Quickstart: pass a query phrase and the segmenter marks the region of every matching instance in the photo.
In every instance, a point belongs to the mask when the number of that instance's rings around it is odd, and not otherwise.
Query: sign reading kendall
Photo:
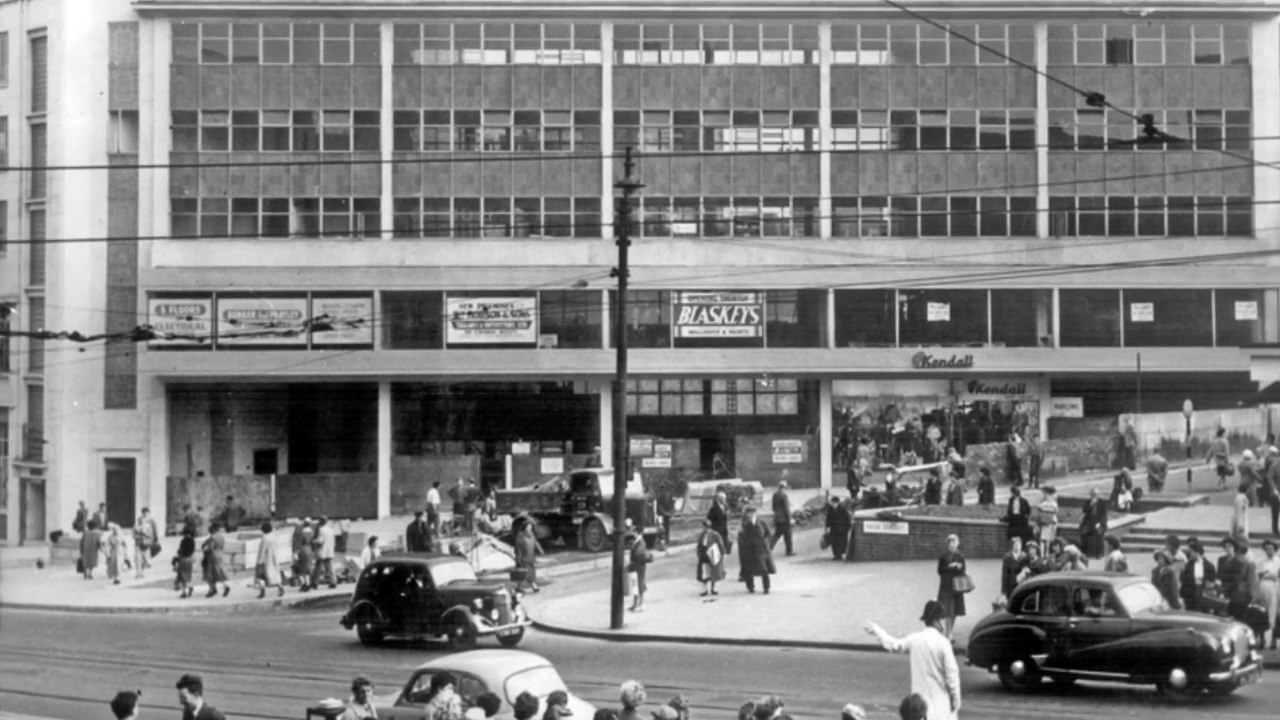
[[[532,296],[517,297],[448,297],[446,343],[453,344],[535,344],[537,340],[537,298]]]
[[[678,292],[675,299],[673,328],[677,338],[763,338],[764,307],[762,294],[753,292]]]

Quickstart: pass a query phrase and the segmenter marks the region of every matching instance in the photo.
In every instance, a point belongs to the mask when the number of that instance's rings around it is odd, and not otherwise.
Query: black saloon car
[[[520,594],[501,581],[480,581],[465,557],[414,554],[387,555],[372,562],[360,574],[349,609],[339,622],[347,629],[355,628],[359,639],[366,644],[377,644],[389,635],[441,638],[458,647],[472,646],[479,636],[493,635],[506,647],[516,647],[531,623],[520,601]]]
[[[1184,693],[1204,691],[1222,695],[1261,678],[1262,670],[1257,637],[1243,624],[1209,615],[1170,609],[1152,582],[1134,575],[1089,571],[1048,573],[1018,585],[1005,608],[981,620],[971,634],[967,651],[967,663],[994,671],[1006,687],[1033,687],[1046,677],[1061,683],[1090,680],[1156,685],[1162,691]]]

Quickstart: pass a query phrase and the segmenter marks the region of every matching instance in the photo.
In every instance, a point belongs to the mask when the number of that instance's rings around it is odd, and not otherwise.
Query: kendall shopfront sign
[[[763,338],[764,318],[763,294],[754,292],[725,292],[679,292],[674,295],[673,330],[677,339],[748,339]]]
[[[986,400],[994,401],[1009,400],[1039,400],[1041,388],[1038,379],[1030,379],[976,378],[955,381],[955,394],[960,402],[968,402]]]
[[[959,355],[955,354],[947,355],[936,355],[924,352],[918,352],[911,357],[911,366],[915,369],[971,369],[976,365],[973,354]]]

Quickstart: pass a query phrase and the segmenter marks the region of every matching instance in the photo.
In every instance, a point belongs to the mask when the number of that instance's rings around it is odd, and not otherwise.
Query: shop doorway
[[[43,541],[45,534],[45,483],[43,479],[36,479],[24,477],[21,483],[20,505],[19,509],[20,517],[20,533],[23,542],[38,542]]]
[[[136,458],[104,458],[105,478],[105,500],[107,507],[107,517],[124,528],[133,528],[136,509]]]

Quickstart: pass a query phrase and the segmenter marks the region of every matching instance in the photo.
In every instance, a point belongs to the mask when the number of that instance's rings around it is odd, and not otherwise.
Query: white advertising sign
[[[308,318],[306,297],[278,298],[274,297],[224,298],[220,297],[217,304],[218,314],[218,346],[267,345],[305,346],[307,341],[304,323]]]
[[[1236,301],[1234,304],[1234,318],[1238,321],[1254,321],[1258,320],[1258,303],[1255,301]]]
[[[886,521],[866,520],[863,525],[864,532],[870,534],[883,534],[906,535],[909,533],[909,523],[902,521]]]
[[[668,468],[672,467],[672,461],[670,457],[647,457],[641,459],[641,465],[645,468]]]
[[[314,331],[312,335],[313,344],[338,345],[373,345],[373,302],[371,297],[331,297],[313,296],[311,317],[319,323],[322,316],[328,316],[327,322],[334,329]]]
[[[948,322],[951,320],[950,303],[927,302],[927,322]]]
[[[542,457],[540,463],[540,472],[544,475],[559,474],[564,472],[564,457]]]
[[[538,338],[536,297],[447,297],[446,344],[535,344]]]
[[[758,338],[763,336],[763,297],[760,293],[723,291],[719,292],[679,292],[675,294],[674,321],[673,326],[676,338]]]
[[[148,323],[158,335],[171,334],[185,337],[152,340],[149,344],[153,346],[174,346],[200,344],[211,346],[213,330],[213,301],[211,297],[203,298],[150,298],[148,304]]]
[[[1130,303],[1131,313],[1131,321],[1136,323],[1139,322],[1154,322],[1154,303]]]
[[[1079,418],[1084,418],[1083,403],[1083,397],[1053,397],[1050,401],[1050,417]]]
[[[772,462],[776,464],[797,464],[803,462],[803,441],[798,439],[772,440]]]

